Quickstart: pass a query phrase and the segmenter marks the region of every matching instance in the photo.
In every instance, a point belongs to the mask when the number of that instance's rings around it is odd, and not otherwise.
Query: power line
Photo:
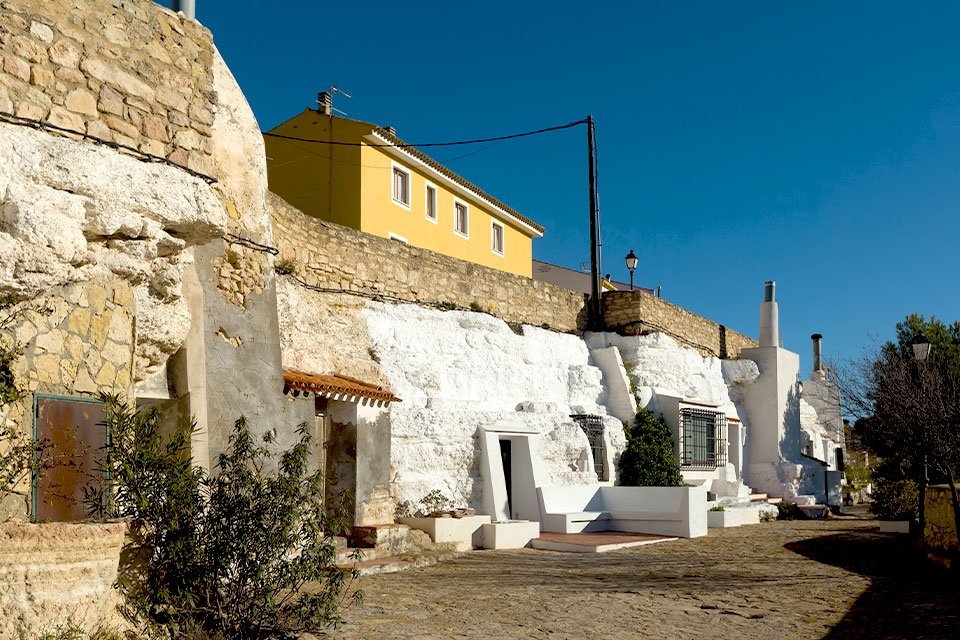
[[[4,111],[0,111],[0,122],[29,126],[37,129],[48,130],[64,136],[76,136],[109,147],[129,153],[138,160],[151,163],[161,163],[175,167],[209,184],[214,184],[218,182],[216,178],[199,172],[189,167],[166,158],[145,152],[131,146],[102,138],[82,131],[60,126],[46,120],[34,119],[20,116]]]
[[[308,139],[267,132],[263,132],[263,135],[280,139],[303,142],[342,146],[396,147],[432,147],[465,145],[499,141],[531,136],[574,127],[586,123],[586,118],[565,124],[554,126],[526,132],[501,136],[460,141],[424,143],[416,144],[401,142],[395,144],[391,143],[383,144],[359,142],[348,142]]]

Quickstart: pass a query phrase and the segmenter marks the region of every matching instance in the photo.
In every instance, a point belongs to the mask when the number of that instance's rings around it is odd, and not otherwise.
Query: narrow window
[[[491,231],[491,250],[495,253],[502,256],[504,255],[504,228],[502,224],[496,222],[492,222]]]
[[[465,237],[469,237],[469,217],[467,205],[460,202],[455,202],[455,231],[459,234]]]
[[[437,220],[437,194],[436,189],[433,185],[427,184],[426,188],[425,207],[426,219],[436,222]]]
[[[604,439],[604,428],[602,416],[587,414],[576,414],[571,416],[587,436],[591,451],[594,468],[598,481],[604,482],[609,480],[609,474],[606,463],[606,455]]]
[[[407,207],[410,207],[410,174],[397,166],[393,167],[393,200]]]

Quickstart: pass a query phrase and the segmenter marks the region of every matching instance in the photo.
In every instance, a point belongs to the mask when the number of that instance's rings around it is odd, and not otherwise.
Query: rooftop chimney
[[[775,296],[775,281],[765,281],[764,301],[761,305],[760,320],[760,332],[759,347],[779,347],[778,308]]]
[[[195,19],[195,0],[172,0],[171,5],[172,10],[176,12],[182,12],[187,18],[192,20]]]
[[[396,137],[397,133],[395,128],[392,126],[385,126],[387,127],[383,127],[386,132],[395,137]]]
[[[825,371],[822,362],[822,334],[816,333],[811,335],[813,351],[813,373],[812,378],[817,379],[825,378]]]
[[[330,116],[333,114],[332,99],[332,94],[325,91],[323,92],[319,92],[317,96],[317,107],[319,113]]]

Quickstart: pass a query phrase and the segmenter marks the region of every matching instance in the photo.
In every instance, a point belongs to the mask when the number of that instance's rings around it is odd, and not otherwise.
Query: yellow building
[[[544,228],[493,197],[418,150],[405,145],[392,131],[375,125],[309,109],[271,130],[265,137],[270,189],[306,214],[439,253],[531,278],[532,274],[532,238],[543,236]],[[318,144],[302,140],[333,142],[341,144]]]

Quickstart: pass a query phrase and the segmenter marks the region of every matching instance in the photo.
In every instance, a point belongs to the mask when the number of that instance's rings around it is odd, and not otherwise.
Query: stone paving
[[[364,578],[365,604],[347,611],[345,627],[326,636],[345,639],[404,638],[514,638],[559,639],[614,638],[734,638],[738,640],[792,638],[960,638],[960,590],[944,576],[917,558],[904,539],[879,534],[875,524],[867,521],[833,520],[780,522],[712,531],[707,538],[673,541],[596,555],[527,550],[474,552],[431,568]]]

